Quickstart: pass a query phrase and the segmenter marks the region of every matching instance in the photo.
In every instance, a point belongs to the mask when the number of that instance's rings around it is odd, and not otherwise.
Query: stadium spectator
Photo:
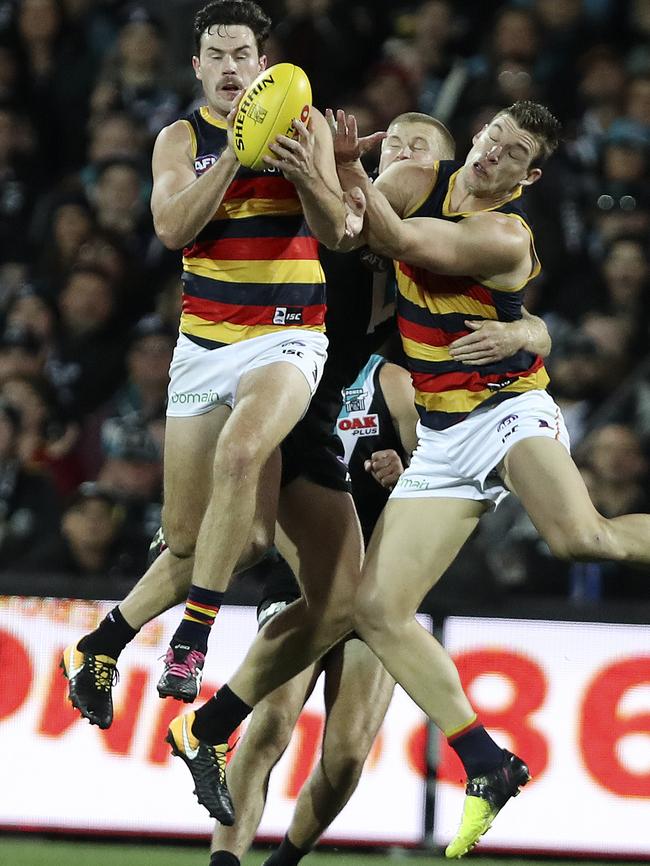
[[[143,6],[134,5],[127,8],[114,50],[106,57],[104,67],[97,81],[91,97],[92,117],[102,116],[112,110],[125,110],[147,129],[151,142],[161,128],[174,120],[181,112],[181,96],[166,84],[165,66],[166,42],[160,21]]]
[[[65,508],[58,533],[47,541],[39,543],[16,563],[15,570],[49,574],[65,574],[76,577],[99,577],[107,579],[135,575],[141,563],[134,557],[122,533],[125,517],[124,512],[116,498],[110,491],[97,484],[86,482],[81,484]]]
[[[0,401],[0,572],[13,566],[33,546],[36,541],[52,537],[56,532],[60,510],[59,502],[55,489],[47,477],[35,471],[26,469],[21,463],[18,453],[21,418],[20,413],[8,403]]]
[[[61,419],[51,387],[44,378],[17,376],[6,380],[0,390],[0,397],[20,414],[21,426],[18,444],[18,457],[26,468],[43,472],[52,480],[59,494],[64,497],[69,495],[84,478],[83,466],[75,449],[79,434],[78,425]]]
[[[59,402],[69,417],[76,417],[95,408],[107,399],[118,385],[123,374],[122,339],[114,330],[113,324],[117,311],[117,297],[112,283],[103,270],[89,266],[79,266],[71,271],[57,300],[59,316],[59,329],[56,344],[47,361],[47,374],[57,391]]]
[[[6,329],[0,337],[0,385],[9,378],[15,376],[37,376],[43,373],[46,355],[46,350],[43,341],[33,332],[22,326],[11,326]]]

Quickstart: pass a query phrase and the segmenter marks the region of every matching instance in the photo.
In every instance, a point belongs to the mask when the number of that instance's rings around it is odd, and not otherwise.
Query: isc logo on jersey
[[[279,63],[260,73],[241,98],[234,123],[234,136],[235,152],[241,164],[258,172],[265,168],[263,157],[273,155],[267,146],[279,135],[294,136],[292,120],[298,118],[307,124],[310,112],[312,95],[309,79],[301,68],[289,63]]]
[[[340,418],[337,425],[339,431],[354,436],[370,436],[379,435],[379,418],[377,414],[370,414],[370,415]]]

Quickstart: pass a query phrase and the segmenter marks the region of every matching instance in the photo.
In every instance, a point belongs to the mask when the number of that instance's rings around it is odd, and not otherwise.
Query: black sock
[[[131,627],[116,605],[101,622],[96,630],[85,636],[78,642],[78,649],[83,652],[88,652],[95,655],[102,654],[117,660],[121,652],[139,631]]]
[[[212,853],[210,859],[210,866],[240,866],[240,862],[239,858],[229,851],[219,850]]]
[[[210,744],[216,744],[225,743],[238,726],[251,712],[252,708],[238,697],[228,686],[224,685],[212,698],[196,711],[191,733],[204,742]]]
[[[449,745],[454,749],[462,762],[469,779],[495,769],[502,764],[504,757],[503,751],[487,732],[483,726],[479,724],[472,727],[467,731],[448,738]]]
[[[264,862],[263,866],[296,866],[304,856],[309,853],[309,850],[300,849],[293,844],[286,834],[279,847]]]

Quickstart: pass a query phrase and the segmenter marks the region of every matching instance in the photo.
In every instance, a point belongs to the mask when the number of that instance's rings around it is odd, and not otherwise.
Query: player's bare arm
[[[546,358],[551,351],[551,339],[545,323],[542,319],[529,313],[526,309],[522,307],[522,318],[514,322],[503,322],[492,320],[466,320],[465,325],[471,332],[459,338],[450,344],[449,351],[453,359],[469,365],[479,365],[497,362],[513,355],[521,349]]]
[[[519,221],[498,213],[477,214],[455,222],[428,217],[403,220],[396,214],[391,204],[382,191],[379,182],[366,188],[366,217],[369,229],[369,245],[378,252],[439,274],[459,276],[470,275],[482,281],[489,279],[498,287],[501,282],[506,290],[514,284],[523,283],[530,275],[532,268],[531,241],[527,231]]]
[[[423,166],[413,162],[406,161],[393,164],[384,171],[374,184],[383,194],[393,210],[400,217],[407,215],[415,209],[435,183],[437,173],[435,167]],[[346,251],[369,243],[370,231],[366,221],[361,228],[360,221],[365,220],[366,202],[366,190],[372,183],[366,176],[360,163],[336,163],[348,210],[348,225],[355,225],[351,221],[351,215],[357,220],[356,235],[353,230],[348,233],[339,246],[340,251]]]
[[[263,158],[267,165],[281,170],[286,178],[293,182],[300,198],[307,223],[319,242],[334,250],[345,235],[346,210],[341,186],[338,180],[330,131],[323,115],[313,107],[307,125],[296,119],[293,123],[298,137],[278,136],[275,143],[269,146],[275,156]]]
[[[168,249],[179,249],[191,242],[213,217],[238,169],[239,164],[230,146],[226,147],[215,163],[199,177],[194,174],[192,142],[188,124],[183,121],[177,121],[161,131],[155,143],[152,162],[153,184],[151,206],[156,234]]]

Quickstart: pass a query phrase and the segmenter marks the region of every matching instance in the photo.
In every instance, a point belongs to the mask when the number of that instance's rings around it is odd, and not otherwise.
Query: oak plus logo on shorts
[[[220,398],[218,393],[212,389],[200,392],[172,392],[170,398],[171,405],[187,405],[202,406],[215,404],[219,402]]]
[[[276,307],[273,318],[273,324],[291,326],[298,326],[303,324],[303,309],[300,307]]]

